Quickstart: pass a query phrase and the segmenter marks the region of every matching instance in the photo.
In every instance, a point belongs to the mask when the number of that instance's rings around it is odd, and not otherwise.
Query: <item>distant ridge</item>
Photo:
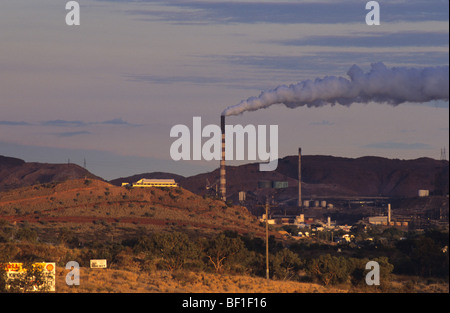
[[[56,164],[32,162],[28,163],[21,159],[3,156],[0,155],[0,191],[8,190],[16,188],[24,187],[40,183],[58,182],[75,179],[88,178],[104,180],[101,178],[96,176],[85,169],[75,164]]]
[[[303,155],[302,160],[302,190],[304,198],[311,197],[372,196],[407,197],[416,197],[419,189],[427,189],[432,194],[444,195],[449,193],[449,161],[421,158],[410,160],[391,159],[371,156],[352,158],[318,155]],[[67,164],[29,163],[17,158],[0,156],[0,191],[43,183],[63,181],[72,179],[91,178],[103,180],[76,164]],[[279,160],[276,171],[270,172],[260,172],[256,163],[237,166],[227,166],[227,192],[230,199],[237,200],[239,191],[245,191],[251,193],[262,192],[258,187],[258,181],[262,180],[279,181],[288,181],[289,188],[279,191],[279,196],[285,200],[296,198],[298,182],[297,177],[297,156],[288,156]],[[214,188],[214,183],[218,181],[220,171],[216,170],[210,172],[187,177],[171,173],[159,172],[146,173],[110,180],[111,184],[120,186],[122,182],[135,182],[142,178],[171,178],[178,182],[182,187],[200,195],[213,192]]]
[[[177,182],[179,182],[185,179],[185,177],[180,175],[170,173],[162,172],[153,172],[151,173],[147,173],[139,174],[127,177],[119,178],[111,180],[110,183],[117,186],[121,186],[122,182],[125,182],[132,183],[144,178],[153,179],[173,179]]]
[[[381,157],[369,156],[357,158],[352,158],[318,155],[303,155],[302,160],[302,187],[304,197],[377,196],[402,197],[416,197],[419,189],[426,189],[435,194],[447,194],[449,187],[449,162],[427,158],[420,158],[412,160],[389,159]],[[296,198],[298,182],[297,178],[298,156],[288,156],[280,159],[276,171],[270,172],[259,172],[257,163],[238,166],[227,166],[227,189],[228,197],[236,201],[239,191],[258,192],[258,181],[262,180],[281,181],[288,181],[289,188],[280,192],[285,199]],[[122,181],[135,181],[142,178],[174,178],[183,187],[195,193],[202,195],[207,193],[206,184],[212,185],[219,180],[219,171],[217,169],[211,172],[185,177],[167,173],[150,173],[136,175],[111,181],[114,185]]]

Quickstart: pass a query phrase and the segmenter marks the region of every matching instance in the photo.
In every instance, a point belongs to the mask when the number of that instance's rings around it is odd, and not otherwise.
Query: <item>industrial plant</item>
[[[250,212],[259,217],[261,222],[275,227],[296,226],[299,230],[298,234],[290,235],[294,239],[307,238],[321,231],[329,231],[338,230],[348,233],[354,225],[373,226],[389,228],[393,227],[403,231],[420,230],[425,226],[433,225],[448,228],[448,204],[446,210],[441,208],[436,212],[436,206],[432,204],[433,200],[429,200],[423,205],[423,210],[415,208],[405,208],[400,199],[383,196],[350,196],[342,195],[322,196],[306,195],[302,194],[302,170],[304,166],[302,162],[302,148],[298,148],[298,167],[297,186],[289,185],[289,181],[269,180],[258,180],[256,192],[242,190],[231,196],[227,194],[227,170],[225,162],[225,116],[221,115],[222,143],[222,157],[219,170],[220,176],[219,198],[224,201],[238,200],[238,203],[247,208]],[[282,190],[291,187],[297,187],[296,200],[282,195]],[[421,189],[417,191],[417,196],[424,199],[430,196],[429,190]],[[351,235],[345,234],[335,240],[351,240]],[[265,211],[265,202],[270,203],[270,210]],[[392,201],[399,207],[393,207]]]

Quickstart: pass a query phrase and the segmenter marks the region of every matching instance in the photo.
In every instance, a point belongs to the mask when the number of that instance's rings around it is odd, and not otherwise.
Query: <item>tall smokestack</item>
[[[222,143],[222,151],[220,165],[220,196],[221,200],[226,201],[226,177],[225,156],[225,115],[221,115],[221,123]]]
[[[301,175],[301,148],[299,148],[298,151],[298,206],[301,207],[302,207],[302,201],[301,184],[301,180],[302,182]]]

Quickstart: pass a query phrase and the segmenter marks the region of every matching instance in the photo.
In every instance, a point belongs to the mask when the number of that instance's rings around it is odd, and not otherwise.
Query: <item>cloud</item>
[[[48,126],[67,127],[76,127],[87,126],[88,124],[88,123],[81,121],[72,121],[57,119],[59,120],[55,120],[45,121],[40,124],[43,126]]]
[[[369,64],[381,60],[386,63],[393,64],[404,64],[420,66],[440,65],[448,63],[448,51],[422,51],[420,48],[416,51],[397,51],[386,48],[372,48],[376,54],[375,60],[373,53],[368,53],[366,48],[356,48],[350,53],[346,47],[327,47],[328,51],[322,51],[312,48],[309,54],[305,53],[298,56],[252,55],[235,55],[213,56],[214,61],[241,67],[244,66],[265,71],[269,70],[274,71],[283,71],[283,75],[288,79],[298,79],[299,75],[303,74],[307,77],[311,75],[329,74],[330,69],[335,69],[337,74],[348,69],[349,64]],[[288,75],[296,75],[291,77]]]
[[[133,124],[123,120],[122,118],[115,118],[115,119],[104,121],[99,123],[99,124],[106,125],[115,125],[132,126],[141,126],[138,124]]]
[[[22,121],[0,121],[0,125],[13,126],[28,126],[32,124]]]
[[[436,46],[449,46],[449,36],[448,32],[400,32],[394,33],[378,32],[376,33],[362,33],[361,36],[312,36],[299,39],[279,41],[277,43],[289,46],[304,46],[308,45],[321,46],[356,47],[392,47],[399,46],[403,47],[408,46],[421,46],[425,47]]]
[[[147,1],[149,7],[141,6],[137,9],[127,11],[129,15],[140,16],[144,19],[163,21],[175,24],[235,24],[239,23],[252,24],[258,23],[295,24],[307,23],[326,24],[364,22],[366,14],[370,11],[365,9],[365,2],[357,1],[303,1],[289,2],[267,1],[263,2],[225,1]],[[414,1],[383,2],[381,6],[382,23],[390,22],[435,20],[442,21],[448,21],[448,4],[444,1],[432,5],[427,1],[418,0]],[[119,2],[135,2],[130,0],[124,0]],[[116,2],[118,0],[108,0]]]
[[[365,145],[364,147],[366,148],[385,149],[406,150],[411,150],[428,149],[432,149],[431,145],[422,143],[411,143],[391,142],[377,142],[379,143],[374,143]]]
[[[308,125],[319,126],[330,126],[334,125],[334,122],[333,122],[326,120],[321,120],[323,121],[312,122]]]
[[[40,124],[43,126],[68,127],[84,127],[94,125],[114,125],[135,126],[140,126],[137,124],[133,124],[126,121],[121,118],[117,118],[113,119],[100,122],[87,122],[76,120],[75,121],[63,120],[60,119],[56,120],[45,121]]]
[[[72,132],[65,132],[55,133],[53,134],[59,137],[71,137],[75,136],[91,134],[91,132],[87,131],[76,131]]]

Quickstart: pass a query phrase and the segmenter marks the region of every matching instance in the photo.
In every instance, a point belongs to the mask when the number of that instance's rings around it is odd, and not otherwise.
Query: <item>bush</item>
[[[134,253],[146,252],[149,257],[155,260],[158,267],[170,270],[177,270],[183,268],[187,262],[197,260],[200,252],[197,245],[192,242],[186,234],[176,232],[172,233],[156,233],[149,237],[144,236],[139,239],[133,249]]]
[[[318,281],[326,286],[330,284],[333,285],[340,283],[344,283],[349,281],[351,270],[348,263],[344,257],[337,257],[328,254],[319,256],[319,258],[309,261],[306,268],[312,278]]]
[[[272,269],[273,277],[278,279],[285,280],[293,280],[298,278],[298,272],[303,264],[298,255],[288,249],[284,248],[284,249],[277,252],[272,258]]]
[[[16,234],[16,239],[23,241],[32,242],[36,242],[38,237],[37,232],[25,226],[25,227],[19,229]]]
[[[346,258],[341,256],[338,257],[328,254],[326,255],[322,255],[318,258],[312,260],[307,263],[306,270],[313,279],[325,285],[335,285],[341,283],[350,283],[355,286],[365,286],[366,284],[365,280],[367,271],[365,267],[369,259]],[[394,266],[388,262],[388,257],[379,257],[372,260],[378,262],[380,269],[380,279],[381,289],[390,286],[391,276]]]
[[[227,262],[230,267],[235,263],[239,263],[239,258],[247,251],[245,248],[244,243],[240,237],[229,237],[223,233],[218,235],[209,241],[205,250],[206,255],[209,260],[213,265],[216,272],[223,272],[224,266]],[[229,233],[229,235],[234,236],[233,234]]]

